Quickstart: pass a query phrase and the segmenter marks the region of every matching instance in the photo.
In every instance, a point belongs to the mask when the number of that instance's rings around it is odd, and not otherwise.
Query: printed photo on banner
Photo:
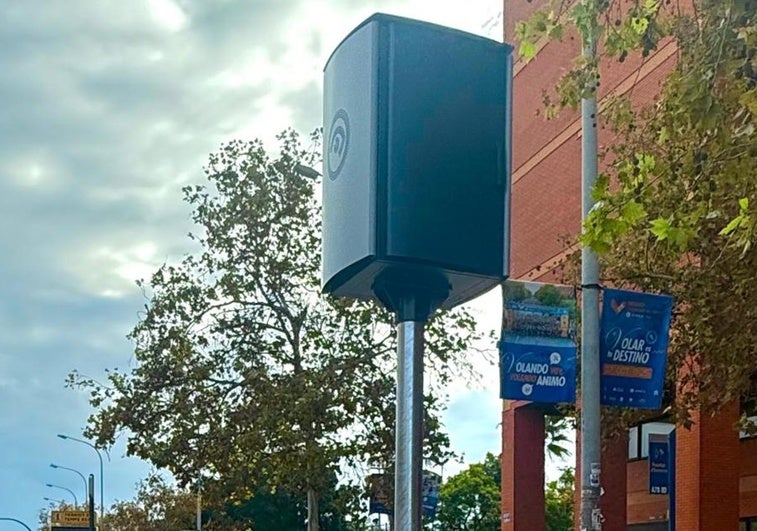
[[[670,296],[611,289],[604,289],[600,341],[601,405],[650,409],[661,408],[667,356],[668,337],[673,301]]]
[[[576,356],[575,327],[577,307],[574,289],[568,286],[530,282],[508,281],[504,285],[503,327],[500,346],[501,398],[547,403],[570,403],[575,401]]]

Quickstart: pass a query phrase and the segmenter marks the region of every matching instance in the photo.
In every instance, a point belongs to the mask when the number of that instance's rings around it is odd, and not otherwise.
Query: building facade
[[[566,33],[562,42],[542,43],[535,58],[527,64],[518,59],[514,71],[511,278],[545,282],[561,280],[560,265],[575,248],[568,243],[580,230],[581,204],[581,127],[579,114],[565,111],[553,120],[544,119],[543,92],[555,84],[580,53],[580,38]],[[713,416],[707,412],[695,412],[692,429],[676,428],[675,502],[673,510],[676,531],[757,531],[757,439],[743,437],[733,428],[741,412],[735,403]],[[601,454],[603,531],[667,531],[671,514],[668,495],[649,494],[647,443],[649,433],[667,433],[675,427],[658,418],[607,440]],[[505,401],[502,414],[502,531],[536,531],[544,529],[544,410],[531,403]],[[644,59],[630,57],[623,63],[603,64],[598,106],[612,94],[629,94],[634,105],[652,102],[676,60],[676,44],[668,41]],[[505,42],[515,43],[515,24],[546,4],[546,0],[504,0]],[[600,147],[616,140],[609,130],[599,129]]]

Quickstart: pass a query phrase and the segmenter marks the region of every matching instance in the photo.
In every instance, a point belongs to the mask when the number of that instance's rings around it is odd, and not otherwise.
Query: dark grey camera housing
[[[506,279],[509,267],[509,221],[512,48],[508,45],[441,26],[377,13],[363,22],[346,37],[329,58],[324,71],[323,291],[348,298],[375,299],[374,282],[388,269],[401,276],[406,271],[409,278],[443,278],[450,290],[442,306],[448,308],[477,296]]]

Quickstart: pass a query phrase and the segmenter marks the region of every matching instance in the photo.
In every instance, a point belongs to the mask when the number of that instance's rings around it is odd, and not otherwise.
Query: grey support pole
[[[397,396],[396,407],[396,458],[395,481],[395,528],[399,531],[420,531],[422,523],[421,507],[422,465],[423,384],[424,323],[410,320],[399,322],[397,326],[398,342]]]
[[[450,285],[443,276],[432,274],[420,274],[415,270],[387,269],[374,281],[373,290],[380,301],[396,315],[398,344],[397,359],[395,478],[394,505],[394,530],[399,531],[422,531],[422,455],[423,433],[423,370],[424,330],[425,324],[434,312],[449,295]]]
[[[580,530],[585,531],[597,531],[601,529],[601,516],[598,506],[600,491],[600,415],[599,332],[599,268],[596,253],[584,246],[582,250],[581,347],[581,489],[581,509]],[[596,83],[588,97],[582,98],[582,219],[586,219],[593,206],[592,192],[597,174],[597,116]],[[592,35],[587,37],[584,43],[583,56],[592,61],[596,55],[596,45],[593,28]]]
[[[201,475],[198,475],[197,484],[196,510],[196,531],[202,531],[202,513],[201,492],[202,484],[201,479]]]

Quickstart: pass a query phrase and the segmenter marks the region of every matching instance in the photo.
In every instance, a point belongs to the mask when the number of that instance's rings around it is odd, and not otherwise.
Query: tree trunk
[[[308,531],[319,531],[319,511],[317,494],[311,486],[308,486],[307,491],[307,511]]]

